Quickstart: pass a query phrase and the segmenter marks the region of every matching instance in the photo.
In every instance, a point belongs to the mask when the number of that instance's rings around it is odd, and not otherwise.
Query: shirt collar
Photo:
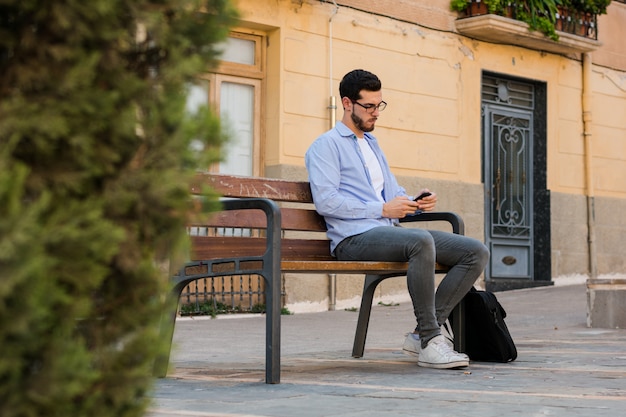
[[[339,133],[342,137],[351,137],[356,136],[353,131],[342,122],[338,121],[336,124],[336,128]],[[365,138],[369,140],[375,139],[374,138],[370,133],[366,132],[364,132],[364,138]]]

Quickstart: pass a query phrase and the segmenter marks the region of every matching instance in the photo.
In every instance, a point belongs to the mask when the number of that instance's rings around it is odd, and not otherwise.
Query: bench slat
[[[201,190],[205,187],[210,187],[224,197],[259,197],[271,199],[277,201],[282,201],[312,203],[313,201],[310,189],[308,182],[292,181],[254,177],[246,177],[230,175],[198,173],[192,181],[191,190],[193,194],[201,194]]]
[[[191,247],[191,261],[210,259],[231,258],[255,256],[260,256],[264,253],[267,243],[265,238],[259,237],[202,236],[201,236],[191,236]],[[330,261],[334,259],[330,254],[329,241],[325,239],[282,239],[281,259],[286,260],[307,260]]]
[[[281,269],[285,272],[300,272],[305,271],[309,272],[328,273],[361,274],[381,274],[382,271],[385,274],[400,274],[405,275],[409,264],[405,262],[362,261],[291,261],[287,260],[281,262]],[[439,273],[447,272],[448,268],[440,264],[435,264],[436,271]]]
[[[256,229],[265,228],[267,222],[265,214],[262,210],[229,210],[210,214],[207,218],[191,220],[190,225],[200,227],[220,227],[243,228],[254,228]],[[281,208],[281,227],[285,230],[296,230],[320,232],[326,232],[326,225],[324,219],[314,209],[290,208]]]

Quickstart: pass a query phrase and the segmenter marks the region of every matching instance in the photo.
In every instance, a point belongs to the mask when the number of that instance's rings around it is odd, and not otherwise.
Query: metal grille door
[[[485,149],[486,222],[486,239],[491,251],[491,261],[487,271],[487,279],[507,278],[531,279],[533,275],[533,223],[532,174],[533,170],[532,149],[533,139],[532,86],[496,78],[483,77],[483,113]]]

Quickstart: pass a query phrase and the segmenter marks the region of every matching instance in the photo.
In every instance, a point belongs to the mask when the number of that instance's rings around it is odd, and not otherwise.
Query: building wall
[[[623,248],[626,243],[626,225],[619,213],[626,212],[626,56],[623,40],[626,5],[614,2],[599,23],[600,40],[607,46],[592,53],[592,111],[590,115],[592,137],[590,174],[586,171],[582,108],[583,68],[580,54],[559,55],[513,46],[482,42],[459,35],[453,27],[457,14],[449,11],[448,0],[419,1],[403,0],[344,0],[336,3],[313,0],[239,0],[237,4],[243,15],[241,26],[268,35],[265,95],[264,155],[266,176],[305,179],[304,154],[315,138],[330,127],[330,96],[338,96],[338,82],[345,73],[356,68],[364,68],[377,74],[383,82],[383,97],[389,104],[377,123],[376,133],[398,179],[409,191],[425,185],[437,191],[440,201],[439,209],[456,211],[464,217],[468,235],[484,239],[483,196],[481,152],[481,73],[487,71],[545,82],[547,86],[548,189],[551,193],[552,277],[589,273],[586,178],[592,178],[595,212],[598,274],[626,274]],[[326,276],[288,276],[286,281],[287,303],[293,310],[322,309],[328,305],[328,280]],[[361,278],[339,277],[336,308],[356,306],[362,285]],[[381,298],[406,299],[405,283],[400,278],[384,284],[380,291]],[[341,119],[342,111],[338,108],[336,118]]]

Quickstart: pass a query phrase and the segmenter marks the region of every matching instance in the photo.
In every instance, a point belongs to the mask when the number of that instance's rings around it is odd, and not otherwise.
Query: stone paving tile
[[[177,348],[172,356],[174,366],[167,378],[157,380],[151,397],[152,405],[148,417],[188,416],[205,417],[284,417],[340,417],[401,416],[537,416],[598,417],[623,415],[626,405],[626,330],[586,328],[586,288],[582,285],[574,285],[497,293],[508,314],[507,323],[518,347],[519,359],[509,364],[472,362],[466,370],[436,370],[417,367],[413,358],[399,352],[405,333],[412,325],[410,304],[374,308],[364,358],[356,359],[350,357],[353,333],[356,326],[356,313],[340,311],[286,316],[283,321],[283,348],[281,384],[269,385],[264,383],[264,317],[233,320],[188,320],[178,322],[175,337]]]

